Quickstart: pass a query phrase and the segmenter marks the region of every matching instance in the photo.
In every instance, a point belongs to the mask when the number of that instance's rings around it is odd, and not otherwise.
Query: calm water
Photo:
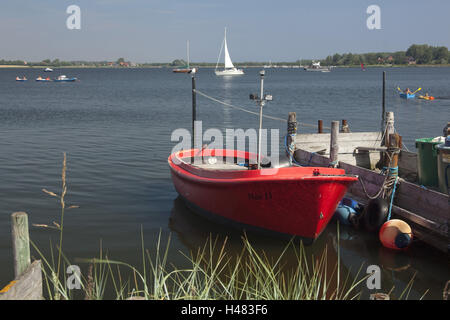
[[[142,227],[147,247],[152,248],[160,230],[165,238],[172,232],[171,262],[181,266],[185,261],[177,251],[187,251],[203,244],[210,231],[221,236],[230,236],[233,247],[238,248],[240,235],[197,217],[187,210],[178,199],[170,179],[167,158],[175,143],[170,141],[172,130],[179,128],[190,128],[191,105],[190,76],[174,74],[168,69],[123,70],[111,69],[64,69],[64,75],[78,77],[81,81],[74,83],[37,83],[31,80],[43,74],[40,70],[0,69],[0,243],[0,288],[13,278],[10,236],[10,214],[15,211],[27,211],[31,223],[49,224],[59,220],[59,203],[42,192],[42,188],[58,192],[60,188],[60,177],[63,151],[68,154],[68,203],[81,206],[66,213],[64,251],[72,258],[89,258],[98,255],[100,245],[109,252],[109,257],[140,265],[140,231]],[[271,69],[266,71],[265,89],[275,97],[265,110],[265,114],[286,118],[289,111],[297,111],[298,121],[316,124],[318,119],[323,119],[326,126],[333,120],[347,119],[353,131],[373,131],[379,129],[381,118],[381,69],[372,69],[362,72],[358,69],[337,69],[330,73],[309,73],[298,70]],[[392,68],[387,70],[387,111],[395,111],[396,127],[408,148],[413,151],[415,138],[439,136],[450,117],[450,68]],[[345,267],[354,271],[363,263],[383,266],[382,291],[388,291],[393,285],[402,289],[416,271],[417,273],[411,297],[418,298],[427,289],[431,289],[426,297],[440,299],[445,282],[450,279],[448,258],[417,243],[407,253],[392,255],[381,248],[375,236],[343,230],[340,243],[342,261]],[[258,69],[248,69],[245,76],[229,79],[216,77],[211,69],[202,69],[197,75],[197,89],[231,103],[258,111],[248,97],[249,92],[258,92]],[[203,120],[203,128],[256,128],[259,120],[255,116],[219,106],[198,96],[198,118]],[[423,88],[423,92],[444,98],[432,102],[399,100],[396,87]],[[318,253],[327,245],[332,255],[336,255],[337,247],[336,226],[331,224],[319,240],[308,250]],[[56,233],[50,230],[31,227],[31,237],[45,252]],[[254,236],[255,245],[276,255],[286,243]],[[286,123],[264,119],[264,128],[279,128],[282,135],[285,131]],[[17,75],[24,75],[30,80],[24,84],[13,81]],[[304,131],[315,130],[310,128],[299,128]]]

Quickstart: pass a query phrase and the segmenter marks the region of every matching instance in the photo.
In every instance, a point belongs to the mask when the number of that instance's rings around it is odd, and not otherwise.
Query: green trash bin
[[[433,138],[420,138],[422,139],[417,139],[415,144],[418,152],[417,158],[418,176],[418,184],[426,186],[433,186],[438,187],[437,155],[436,146],[443,143],[441,142],[432,142]]]

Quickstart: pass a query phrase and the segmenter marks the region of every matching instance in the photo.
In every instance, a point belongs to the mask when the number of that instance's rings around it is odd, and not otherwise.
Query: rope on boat
[[[242,107],[236,106],[225,102],[210,96],[196,89],[193,89],[194,92],[202,96],[215,102],[244,112],[255,115],[259,116],[259,113],[248,110]],[[269,119],[276,120],[284,122],[288,122],[286,121],[288,120],[277,117],[265,115],[263,114],[262,116]],[[306,123],[299,122],[302,126],[316,128],[316,125],[314,125]],[[331,128],[327,127],[322,127],[325,129],[331,130]]]
[[[395,194],[396,188],[398,181],[399,178],[398,175],[395,177],[395,181],[393,186],[393,190],[391,196],[389,208],[387,220],[388,222],[391,218],[392,209],[393,201]],[[398,170],[398,167],[397,168]]]
[[[400,149],[396,148],[395,150],[389,150],[385,153],[389,159],[389,166],[383,168],[380,174],[385,174],[385,178],[379,190],[373,195],[369,195],[364,184],[363,180],[361,176],[359,176],[359,181],[366,196],[368,198],[372,200],[376,199],[382,195],[382,198],[391,197],[391,205],[390,210],[391,208],[396,186],[398,183],[398,167],[392,167],[390,166],[392,159],[389,155],[389,152],[394,153],[399,153]]]

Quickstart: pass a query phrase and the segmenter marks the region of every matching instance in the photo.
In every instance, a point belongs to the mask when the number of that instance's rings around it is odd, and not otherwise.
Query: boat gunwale
[[[251,170],[245,169],[239,170],[213,169],[201,168],[183,161],[183,158],[190,158],[193,156],[198,156],[198,149],[193,149],[189,150],[185,150],[174,153],[169,156],[168,162],[172,170],[178,174],[195,181],[235,183],[244,182],[255,182],[259,181],[264,182],[271,181],[275,182],[280,181],[306,181],[304,180],[323,182],[324,180],[353,182],[359,179],[357,176],[346,174],[344,169],[319,167],[293,167],[271,168],[266,168]],[[222,155],[228,151],[232,155],[236,156],[240,158],[248,159],[256,155],[247,152],[236,150],[218,149],[208,150],[208,154],[212,151],[221,151]],[[174,157],[178,160],[179,164],[173,161]],[[187,155],[179,157],[180,152]],[[204,150],[202,150],[202,156],[204,156]],[[274,172],[269,174],[269,170]]]

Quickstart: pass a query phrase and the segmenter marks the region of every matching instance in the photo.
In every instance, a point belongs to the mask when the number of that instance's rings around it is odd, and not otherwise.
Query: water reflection
[[[224,78],[223,76],[223,84],[224,100],[223,100],[225,103],[232,104],[232,85],[233,77],[229,76],[225,76]],[[234,125],[232,121],[232,115],[230,107],[224,106],[223,106],[222,110],[223,124],[224,128],[234,128]]]
[[[396,252],[385,248],[380,245],[376,234],[369,234],[339,225],[339,238],[337,233],[338,227],[336,223],[331,223],[313,245],[305,246],[305,251],[310,258],[318,259],[326,249],[328,270],[332,272],[340,256],[341,273],[344,277],[350,273],[350,279],[356,278],[361,279],[366,275],[366,270],[369,265],[378,265],[381,270],[381,288],[378,292],[388,292],[393,288],[392,296],[396,298],[400,297],[404,289],[417,272],[420,276],[415,278],[412,289],[409,295],[409,299],[419,299],[428,288],[435,293],[429,293],[424,297],[439,299],[439,292],[440,283],[433,289],[435,279],[418,266],[413,259],[420,247],[404,252]],[[243,245],[242,237],[246,236],[257,252],[264,252],[267,257],[274,260],[278,258],[289,243],[289,240],[270,237],[255,233],[245,233],[240,230],[229,228],[202,217],[194,213],[186,206],[181,198],[176,198],[173,203],[173,207],[169,221],[169,227],[178,237],[181,242],[192,252],[197,252],[199,248],[203,247],[209,238],[217,241],[220,245],[227,239],[227,253],[237,255],[242,251]],[[284,256],[284,264],[286,268],[295,267],[298,262],[295,250],[287,250]],[[365,280],[360,287],[362,294],[361,298],[366,299],[374,292],[367,289]],[[294,244],[298,249],[300,240],[294,240]]]

